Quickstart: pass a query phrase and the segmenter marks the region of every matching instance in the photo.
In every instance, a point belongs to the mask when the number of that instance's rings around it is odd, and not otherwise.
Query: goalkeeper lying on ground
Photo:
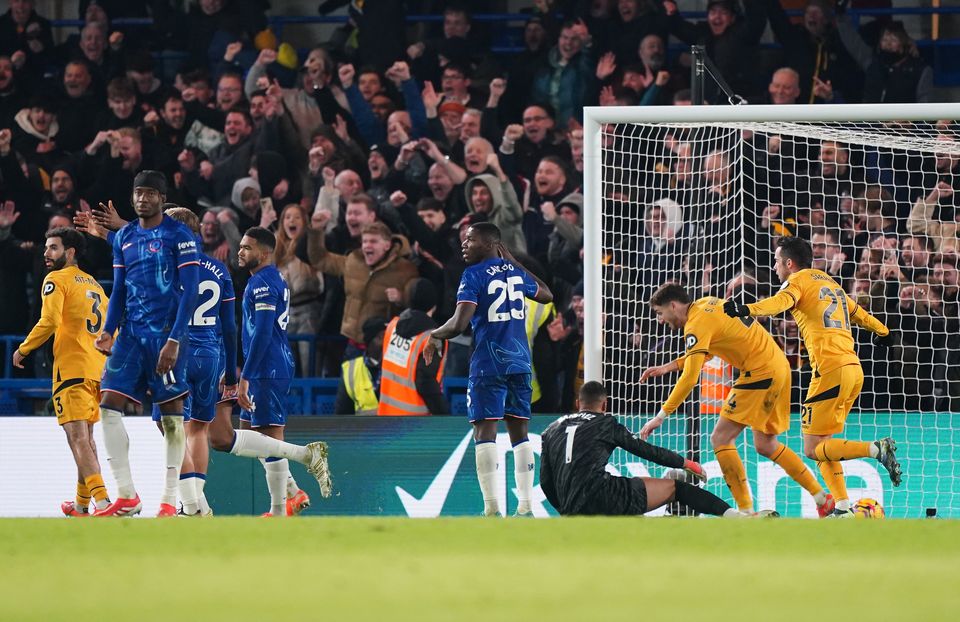
[[[637,456],[667,467],[681,468],[702,481],[706,479],[705,471],[698,463],[688,460],[673,452],[647,443],[633,435],[611,415],[605,414],[607,394],[600,382],[591,381],[584,384],[579,393],[578,406],[580,412],[562,417],[550,425],[542,435],[540,483],[549,502],[563,515],[637,515],[645,513],[673,501],[686,505],[700,513],[722,516],[749,516],[754,514],[739,512],[710,492],[678,480],[637,477],[627,478],[614,476],[605,471],[610,454],[618,446]]]

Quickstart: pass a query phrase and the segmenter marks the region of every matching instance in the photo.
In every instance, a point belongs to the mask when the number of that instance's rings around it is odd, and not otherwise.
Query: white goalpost
[[[851,501],[865,496],[880,501],[892,517],[960,517],[960,265],[960,104],[615,107],[584,108],[585,378],[602,381],[610,393],[611,410],[634,432],[658,410],[678,376],[672,373],[642,385],[637,381],[643,369],[673,360],[684,351],[680,333],[658,324],[647,303],[651,292],[667,281],[679,282],[695,298],[714,296],[750,301],[772,295],[781,286],[773,267],[773,246],[780,235],[794,235],[810,241],[814,249],[814,266],[831,274],[850,296],[893,329],[898,345],[888,349],[872,345],[869,332],[853,329],[866,380],[841,437],[857,441],[893,436],[903,470],[903,485],[894,489],[881,465],[872,459],[843,462]],[[730,501],[708,440],[734,373],[715,358],[703,370],[700,386],[650,440],[704,462],[711,477],[706,487]],[[817,516],[812,499],[771,461],[757,456],[749,432],[738,439],[756,509],[776,509],[786,516]],[[790,312],[764,322],[793,366],[791,429],[780,439],[801,454],[799,408],[811,378],[810,366]],[[622,476],[646,474],[647,465],[620,451],[612,460]],[[816,464],[804,459],[817,476]]]

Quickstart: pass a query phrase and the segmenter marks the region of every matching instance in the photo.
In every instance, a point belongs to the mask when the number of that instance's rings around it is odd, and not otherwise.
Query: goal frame
[[[600,130],[603,123],[655,123],[794,122],[873,122],[896,121],[935,121],[943,119],[960,119],[960,103],[926,103],[922,104],[850,104],[695,106],[620,106],[606,107],[590,106],[584,108],[584,277],[584,366],[585,380],[603,381],[602,256],[602,167]]]

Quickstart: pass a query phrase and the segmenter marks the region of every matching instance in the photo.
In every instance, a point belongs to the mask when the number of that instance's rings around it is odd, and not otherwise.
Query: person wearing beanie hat
[[[334,405],[334,414],[377,415],[381,381],[381,358],[384,340],[384,332],[387,321],[383,316],[371,316],[364,321],[361,328],[365,350],[343,361],[341,377]]]
[[[438,299],[437,289],[429,279],[419,278],[408,282],[406,289],[406,296],[410,307],[388,322],[383,341],[383,374],[380,387],[380,399],[378,415],[398,416],[403,415],[427,415],[450,414],[450,408],[441,388],[444,369],[445,357],[435,357],[428,365],[421,354],[430,337],[430,332],[438,326],[432,316],[436,310]]]
[[[133,405],[142,403],[149,387],[154,404],[159,406],[165,446],[165,484],[160,500],[159,516],[175,516],[180,471],[185,451],[184,400],[189,388],[186,382],[187,359],[180,347],[187,337],[188,323],[193,319],[199,292],[199,257],[196,238],[190,229],[163,213],[168,187],[165,175],[157,170],[142,170],[135,176],[132,186],[132,201],[138,220],[121,227],[114,240],[114,286],[94,347],[109,357],[101,386],[101,416],[106,451],[118,488],[118,498],[107,507],[94,513],[100,516],[121,516],[139,513],[142,506],[134,485],[129,466],[129,445],[122,417]]]

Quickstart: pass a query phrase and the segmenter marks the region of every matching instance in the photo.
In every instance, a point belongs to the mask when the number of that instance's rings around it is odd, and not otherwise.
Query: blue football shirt
[[[192,352],[202,356],[220,357],[222,348],[223,328],[220,321],[221,303],[235,301],[235,294],[232,279],[225,265],[218,261],[201,253],[199,261],[200,272],[199,283],[199,295],[197,305],[189,323],[189,341]]]
[[[246,286],[242,301],[243,319],[242,347],[246,358],[242,373],[242,378],[293,378],[294,362],[287,337],[287,327],[289,316],[289,290],[279,270],[273,265],[267,265],[252,276]]]
[[[136,334],[160,335],[169,333],[175,321],[182,291],[178,271],[183,266],[200,263],[197,244],[191,231],[184,225],[165,215],[160,224],[152,229],[142,229],[138,221],[133,221],[120,229],[113,241],[113,268],[124,268],[125,296],[122,323]]]
[[[494,376],[532,372],[531,355],[525,332],[525,298],[535,297],[539,286],[526,272],[503,258],[494,258],[467,267],[462,276],[457,295],[457,302],[475,304],[477,308],[471,322],[474,335],[474,349],[470,365],[470,377]]]

